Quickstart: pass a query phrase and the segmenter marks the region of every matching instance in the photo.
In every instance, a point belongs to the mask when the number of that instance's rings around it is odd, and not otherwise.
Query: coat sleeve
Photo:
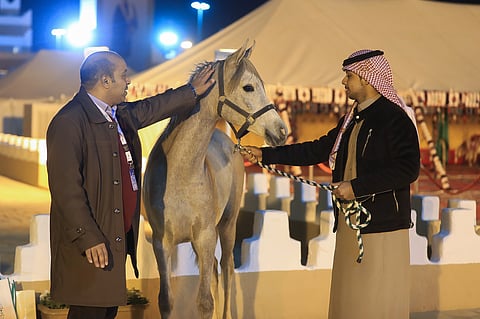
[[[314,165],[328,161],[329,155],[331,151],[338,133],[339,127],[337,124],[337,127],[331,130],[325,135],[315,140],[306,142],[287,145],[276,147],[268,147],[262,148],[262,162],[265,164],[278,164],[302,166]]]
[[[84,187],[84,180],[82,172],[84,167],[82,133],[78,123],[66,117],[58,116],[51,123],[47,132],[47,147],[48,153],[47,166],[52,205],[51,214],[52,222],[51,227],[57,231],[52,233],[56,236],[64,236],[78,247],[80,253],[91,247],[105,241],[104,237],[93,217],[92,208],[87,197],[87,193]]]
[[[184,117],[188,116],[194,109],[197,104],[196,99],[190,87],[185,85],[175,89],[170,89],[160,94],[141,100],[126,103],[122,105],[123,110],[130,112],[130,119],[136,119],[137,123],[134,123],[134,126],[139,129],[168,118],[177,115]]]

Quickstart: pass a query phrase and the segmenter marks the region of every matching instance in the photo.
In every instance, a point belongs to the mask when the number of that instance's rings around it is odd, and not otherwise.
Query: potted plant
[[[119,306],[116,319],[142,319],[144,315],[144,311],[149,302],[147,298],[143,296],[139,290],[134,288],[127,289],[127,306]],[[49,292],[40,295],[39,303],[37,305],[41,315],[41,319],[66,319],[68,312],[68,305],[59,303],[52,300]]]

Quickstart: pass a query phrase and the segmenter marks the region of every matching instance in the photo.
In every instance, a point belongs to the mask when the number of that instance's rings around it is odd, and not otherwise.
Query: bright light
[[[210,6],[208,3],[195,1],[191,3],[191,7],[197,10],[197,42],[201,41],[202,37],[203,14],[203,11],[209,10]]]
[[[59,28],[56,28],[51,30],[51,34],[56,37],[60,37],[66,35],[67,31],[67,30]]]
[[[67,30],[67,39],[72,46],[77,47],[83,47],[87,45],[92,39],[92,31],[84,26],[78,23],[73,23]]]
[[[210,5],[208,3],[195,1],[191,3],[191,7],[197,10],[205,11],[206,10],[210,9]]]
[[[92,30],[97,28],[97,0],[80,0],[80,7],[79,20],[82,25]]]
[[[193,45],[194,44],[190,41],[182,41],[180,45],[181,48],[184,49],[188,49],[192,47]]]
[[[62,38],[67,34],[67,30],[66,30],[62,28],[51,29],[51,33],[55,38],[56,49],[60,49],[61,48]]]
[[[160,43],[164,46],[172,46],[178,43],[178,35],[173,32],[169,31],[165,31],[167,32],[163,32],[159,35],[159,39]]]

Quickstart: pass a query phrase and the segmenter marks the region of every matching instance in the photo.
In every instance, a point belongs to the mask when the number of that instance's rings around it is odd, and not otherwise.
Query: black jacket
[[[372,214],[372,219],[367,227],[362,229],[362,233],[372,233],[399,230],[412,227],[410,197],[410,184],[417,179],[420,167],[420,155],[417,131],[414,125],[406,113],[398,106],[382,96],[367,108],[355,114],[341,141],[336,160],[335,169],[332,173],[332,182],[342,181],[348,153],[348,141],[355,121],[364,120],[357,139],[357,156],[356,160],[357,172],[357,177],[351,181],[352,186],[356,199]],[[328,161],[329,155],[344,119],[343,117],[336,127],[317,140],[273,148],[262,148],[262,163],[267,164],[283,164],[303,166],[321,163]],[[338,210],[334,209],[336,219],[334,232],[338,222]]]

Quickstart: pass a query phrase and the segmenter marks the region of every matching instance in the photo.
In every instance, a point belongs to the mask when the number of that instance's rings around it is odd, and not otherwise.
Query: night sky
[[[79,0],[61,0],[57,1],[49,0],[22,0],[22,12],[32,9],[33,15],[33,51],[37,51],[41,49],[51,49],[55,48],[55,39],[50,33],[51,29],[65,26],[74,17],[78,16],[79,4]],[[183,36],[190,36],[193,40],[196,36],[197,12],[190,6],[191,0],[156,0],[154,12],[155,18],[154,24],[152,27],[152,36],[161,27],[174,27],[185,30]],[[211,6],[210,10],[204,12],[203,18],[202,37],[205,38],[224,28],[261,5],[267,0],[237,0],[233,1],[217,0],[206,0]]]
[[[203,23],[202,34],[204,38],[213,34],[232,23],[261,5],[267,0],[237,0],[233,1],[219,0],[206,0],[211,6],[209,10],[204,12],[203,17]],[[196,22],[197,12],[190,6],[191,0],[157,0],[155,11],[155,27],[169,24],[178,26],[182,25],[188,28],[194,37],[196,34]]]

